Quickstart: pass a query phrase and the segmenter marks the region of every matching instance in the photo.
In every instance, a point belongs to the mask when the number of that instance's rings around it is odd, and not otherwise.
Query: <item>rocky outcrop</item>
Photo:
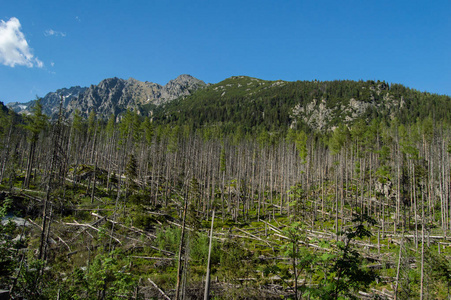
[[[84,118],[89,115],[90,111],[94,110],[99,117],[106,118],[112,114],[118,115],[128,109],[139,113],[145,111],[141,109],[143,105],[149,104],[160,105],[179,97],[189,95],[194,91],[205,86],[204,82],[189,75],[179,75],[176,79],[170,81],[164,86],[150,82],[142,82],[133,78],[126,80],[118,78],[110,78],[103,80],[97,85],[92,85],[88,88],[74,87],[68,89],[64,88],[48,94],[41,100],[43,108],[43,112],[49,116],[56,117],[58,113],[61,96],[64,96],[63,106],[66,116],[70,118],[77,109]],[[8,106],[18,113],[27,114],[31,113],[35,100],[25,103],[9,103]]]
[[[347,100],[343,100],[337,105],[330,105],[326,99],[319,100],[315,99],[306,105],[296,104],[292,109],[290,116],[292,120],[291,126],[293,129],[300,120],[313,129],[322,132],[331,131],[338,125],[337,122],[341,122],[347,125],[351,124],[356,120],[366,115],[369,109],[373,109],[377,111],[393,111],[389,116],[394,117],[394,112],[398,109],[403,107],[404,103],[403,98],[399,101],[388,92],[388,87],[386,83],[381,83],[375,86],[370,86],[371,93],[368,99],[362,99],[358,100],[354,98]],[[379,96],[383,92],[385,93],[376,101],[375,95]],[[362,91],[366,88],[362,86]]]
[[[127,80],[116,78],[111,78],[103,80],[97,85],[92,85],[83,93],[77,98],[72,100],[66,107],[67,113],[71,116],[77,108],[83,116],[87,116],[91,110],[94,110],[98,116],[107,117],[113,114],[117,115],[128,109],[134,111],[141,112],[140,107],[146,104],[160,105],[184,95],[188,95],[206,84],[202,81],[197,79],[189,75],[181,75],[175,79],[170,81],[164,86],[150,82],[142,82],[132,78]]]
[[[184,74],[179,76],[175,79],[168,82],[163,88],[161,93],[161,97],[159,101],[159,104],[175,99],[181,96],[185,96],[189,95],[194,91],[206,85],[204,82],[189,75]]]
[[[318,101],[317,99],[313,99],[313,101],[308,104],[304,107],[300,105],[295,106],[292,111],[291,118],[295,121],[299,118],[311,127],[319,131],[325,130],[334,116],[334,110],[327,108],[325,99]],[[294,125],[292,123],[292,128]]]

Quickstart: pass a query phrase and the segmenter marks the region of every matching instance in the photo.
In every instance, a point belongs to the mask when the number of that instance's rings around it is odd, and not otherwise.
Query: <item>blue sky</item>
[[[182,74],[190,74],[206,82],[215,83],[234,75],[244,75],[270,80],[333,80],[337,79],[366,80],[384,80],[390,83],[399,83],[421,91],[451,95],[451,0],[425,1],[244,1],[195,1],[136,0],[120,1],[68,1],[4,0],[0,7],[0,100],[6,103],[14,101],[24,102],[60,88],[78,85],[87,87],[109,77],[130,78],[164,84]]]

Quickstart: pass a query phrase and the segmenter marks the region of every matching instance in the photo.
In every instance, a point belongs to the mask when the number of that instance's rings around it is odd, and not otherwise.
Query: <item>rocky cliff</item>
[[[142,112],[142,105],[151,104],[157,106],[182,96],[190,95],[194,91],[204,86],[204,82],[189,75],[179,75],[176,79],[169,81],[165,86],[150,82],[142,82],[132,78],[126,80],[118,78],[110,78],[103,80],[97,85],[92,85],[88,88],[74,87],[67,89],[61,89],[46,95],[41,101],[44,113],[54,117],[56,116],[58,112],[61,94],[64,96],[63,107],[67,116],[70,118],[77,109],[82,116],[87,116],[93,109],[99,117],[106,118],[112,114],[117,115],[128,109],[133,111]],[[30,112],[35,100],[25,103],[10,103],[7,105],[17,112],[26,114]]]
[[[159,105],[185,95],[189,95],[194,91],[206,85],[204,82],[189,75],[180,75],[175,79],[170,81],[164,86],[150,82],[142,82],[132,78],[127,80],[116,78],[111,78],[103,80],[97,85],[92,85],[84,92],[80,94],[78,98],[73,99],[66,107],[66,111],[70,116],[77,108],[83,116],[87,116],[92,109],[101,117],[107,117],[112,114],[117,115],[128,109],[140,112],[140,107],[146,104],[150,104]]]

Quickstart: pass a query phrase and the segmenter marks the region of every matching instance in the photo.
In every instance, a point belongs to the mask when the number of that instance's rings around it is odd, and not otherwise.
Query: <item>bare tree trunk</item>
[[[339,237],[338,218],[339,213],[338,206],[338,201],[339,203],[338,196],[338,169],[339,165],[337,164],[336,163],[335,174],[335,226],[336,240],[337,242]],[[332,211],[333,213],[333,210]]]
[[[14,117],[12,117],[11,120],[11,124],[9,130],[7,139],[6,143],[6,147],[4,156],[1,169],[0,178],[0,185],[3,181],[4,175],[5,169],[6,171],[6,166],[9,155],[9,151],[11,142],[11,139],[14,122]]]
[[[399,283],[400,270],[401,266],[401,262],[402,250],[404,239],[404,232],[401,239],[401,243],[399,249],[399,253],[397,269],[395,286],[394,291],[394,299],[397,300]]]
[[[221,198],[221,205],[222,211],[221,218],[222,216],[222,221],[224,221],[225,213],[224,197],[225,189],[225,171],[223,171],[222,174],[222,181]]]
[[[180,299],[180,289],[182,270],[182,265],[181,263],[182,253],[184,242],[185,226],[187,207],[188,209],[188,202],[185,194],[184,201],[184,206],[183,217],[181,233],[179,249],[178,258],[177,276],[176,295],[175,299],[178,300]]]
[[[32,163],[34,159],[34,155],[36,144],[35,146],[35,142],[31,142],[30,147],[28,159],[27,164],[27,169],[25,178],[24,183],[24,188],[28,188],[29,187],[31,174],[32,168]]]
[[[97,178],[96,179],[97,169],[97,156],[96,154],[95,163],[93,175],[93,184],[91,194],[91,204],[93,204],[94,200],[96,186],[96,182]]]
[[[211,260],[212,240],[213,232],[214,220],[215,214],[215,210],[213,210],[212,215],[211,227],[209,241],[209,248],[207,266],[207,270],[205,287],[204,300],[208,300],[209,299],[210,285],[210,275],[211,269],[210,271]]]
[[[424,290],[424,216],[424,202],[423,204],[424,199],[424,195],[423,193],[422,202],[422,206],[421,204],[422,212],[422,231],[421,254],[421,269],[420,288],[420,300],[423,300]]]

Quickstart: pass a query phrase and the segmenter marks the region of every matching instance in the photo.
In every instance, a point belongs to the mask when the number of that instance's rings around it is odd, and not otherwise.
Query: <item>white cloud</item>
[[[0,63],[7,66],[14,67],[17,65],[21,65],[31,67],[35,66],[41,68],[45,64],[32,54],[32,50],[29,46],[21,30],[21,25],[18,19],[13,17],[7,22],[1,20],[0,27]]]
[[[51,62],[51,66],[54,67],[54,62]]]
[[[58,31],[52,30],[54,29],[48,29],[50,30],[46,30],[44,33],[45,36],[54,36],[65,37],[66,35],[66,33]]]

